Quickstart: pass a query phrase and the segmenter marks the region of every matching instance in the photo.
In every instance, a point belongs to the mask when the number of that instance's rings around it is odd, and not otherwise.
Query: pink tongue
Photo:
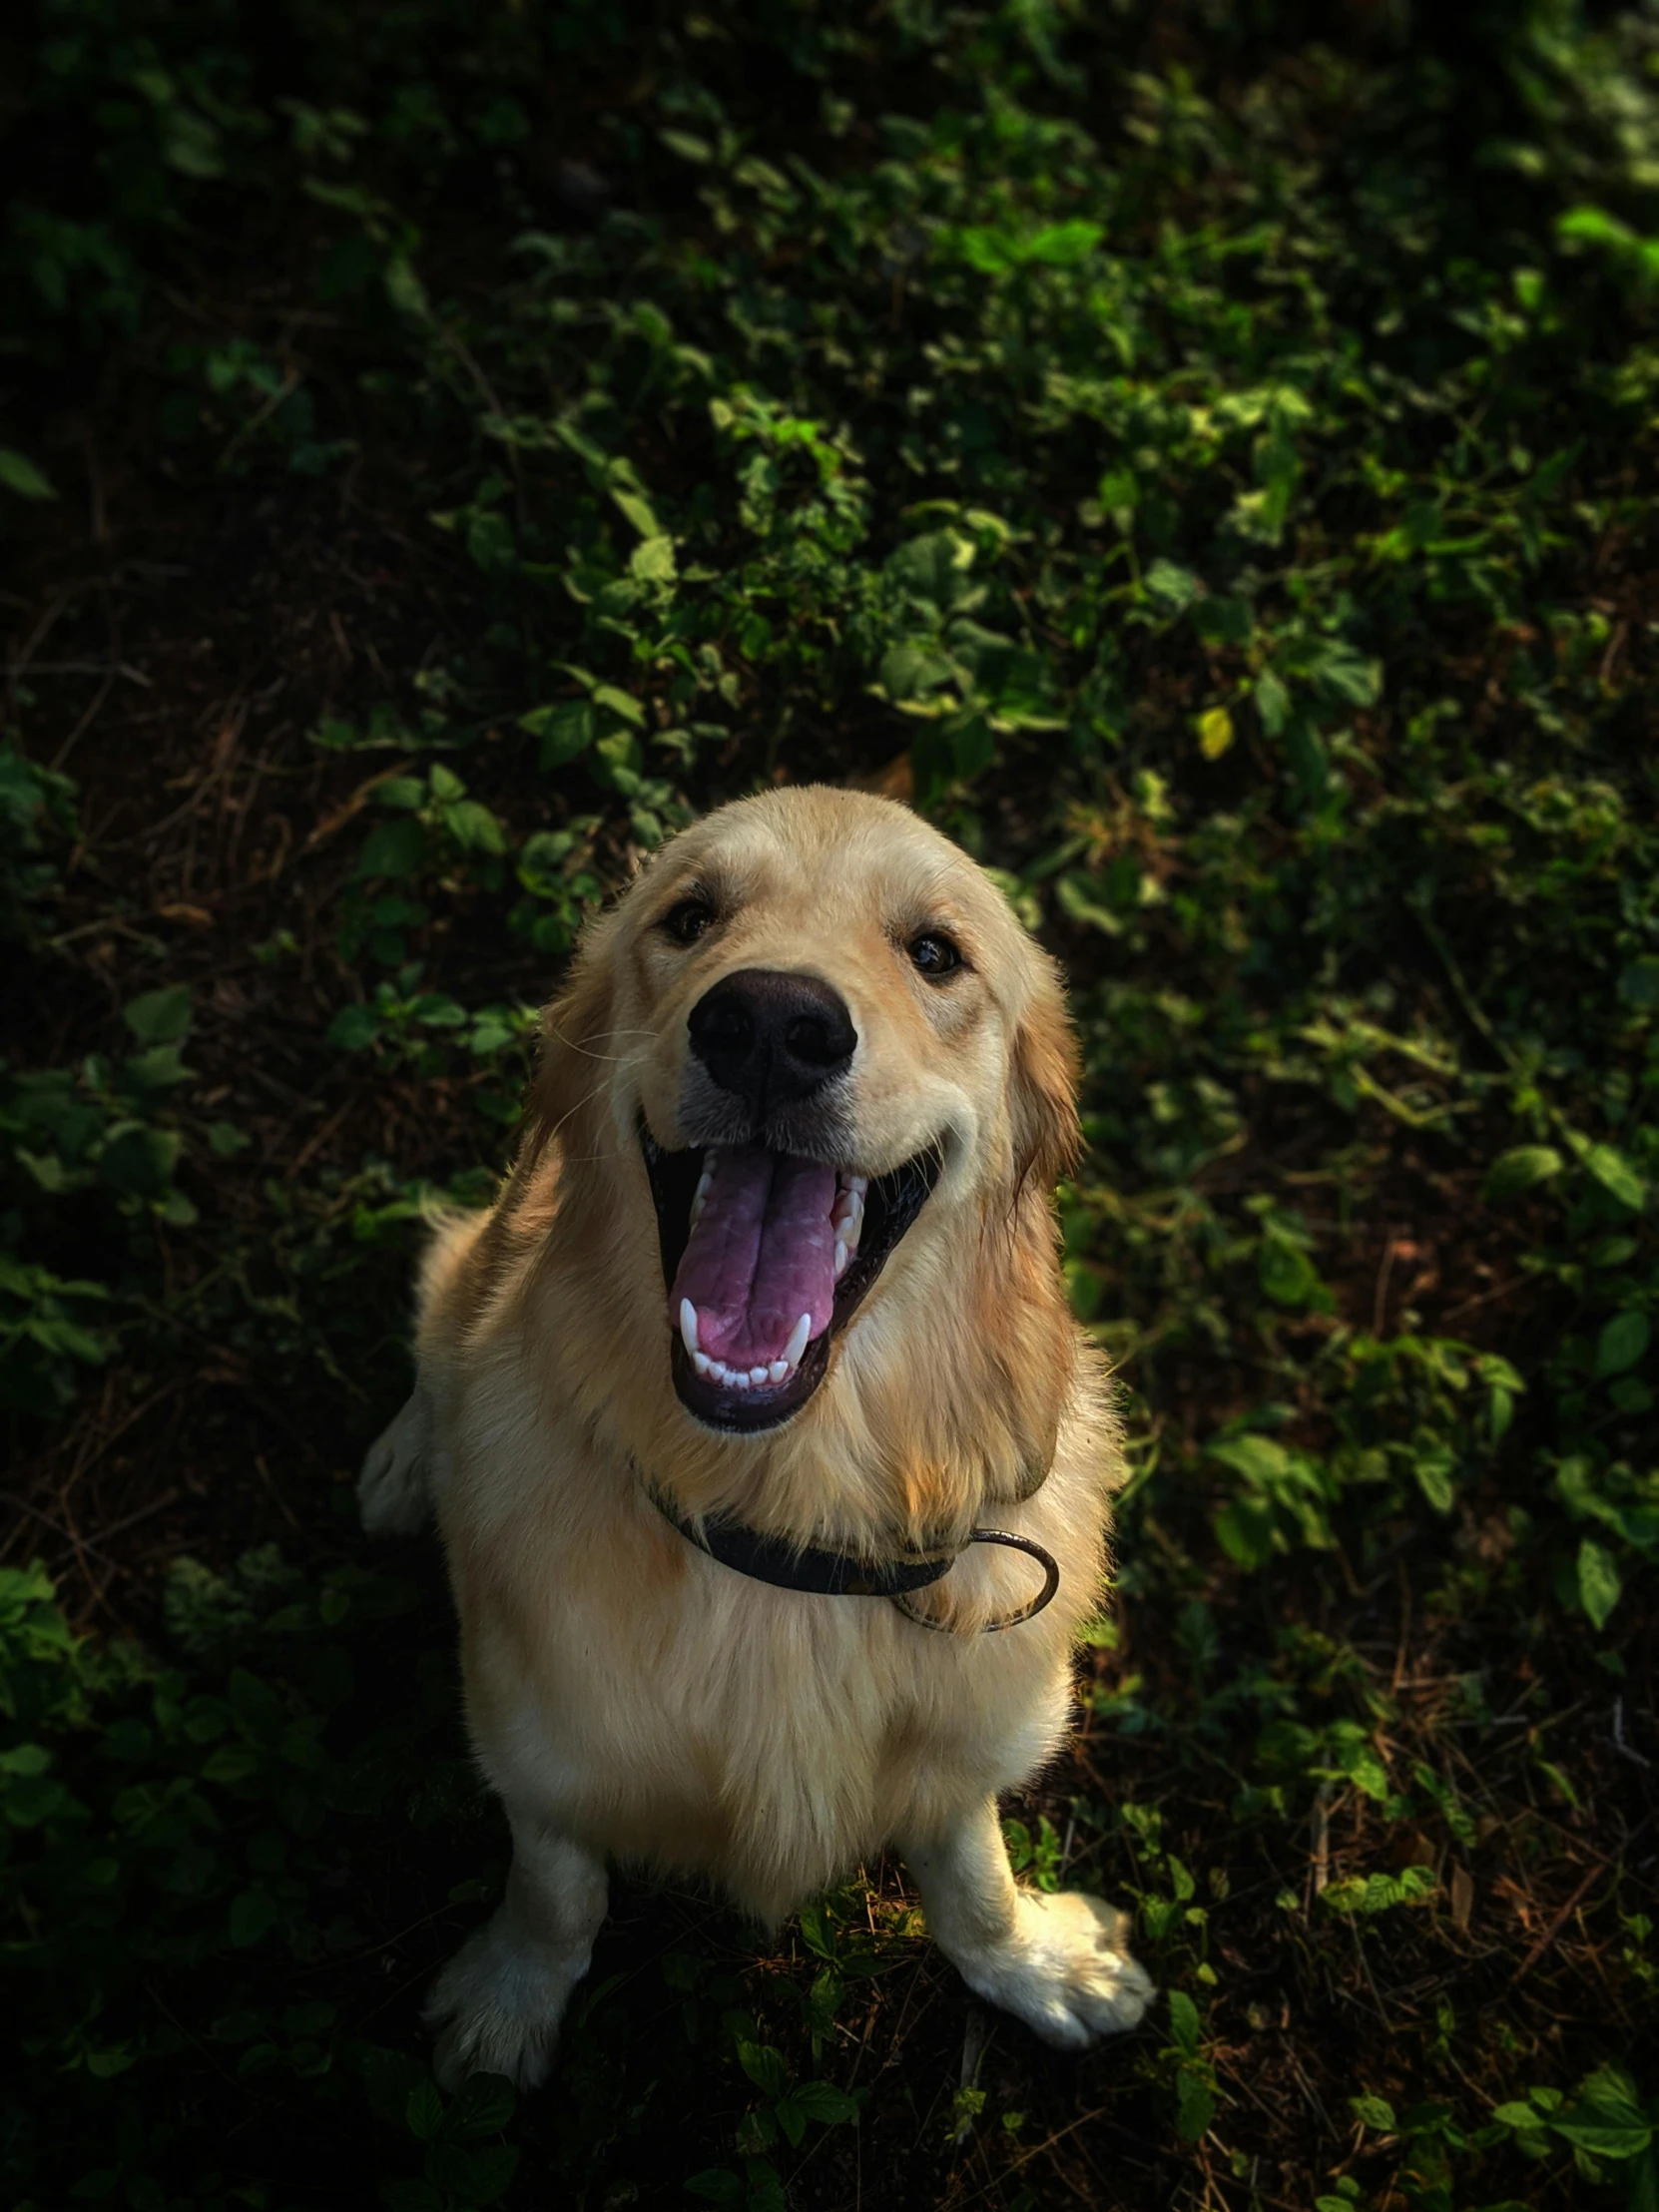
[[[811,1316],[810,1340],[830,1326],[834,1292],[832,1211],[836,1193],[835,1170],[805,1159],[752,1147],[727,1147],[715,1152],[713,1180],[681,1261],[670,1297],[670,1323],[679,1333],[681,1302],[689,1299],[697,1310],[700,1350],[732,1367],[750,1367],[779,1359],[804,1313]]]

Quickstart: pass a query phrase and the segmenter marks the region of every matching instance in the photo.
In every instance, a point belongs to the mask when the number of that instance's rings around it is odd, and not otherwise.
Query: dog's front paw
[[[1080,1892],[1043,1893],[1021,1890],[1015,1928],[1008,1940],[957,1964],[974,1993],[1023,2020],[1039,2037],[1059,2049],[1080,2050],[1109,2035],[1135,2027],[1157,1993],[1147,1972],[1127,1951],[1128,1916],[1100,1900]]]
[[[547,2078],[555,2054],[560,2022],[572,1987],[587,1959],[574,1971],[571,1961],[551,1957],[527,1943],[504,1912],[468,1939],[439,1975],[422,2015],[427,2027],[440,2029],[433,2056],[433,2071],[441,2087],[450,2094],[472,2072],[505,2075],[521,2092],[538,2086]]]
[[[425,1524],[430,1508],[426,1476],[429,1447],[429,1417],[424,1394],[417,1388],[369,1449],[358,1480],[357,1493],[361,1526],[371,1536],[413,1535]]]

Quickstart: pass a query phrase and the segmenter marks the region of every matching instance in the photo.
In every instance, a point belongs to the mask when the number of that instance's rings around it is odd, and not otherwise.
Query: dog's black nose
[[[718,1085],[742,1098],[757,1114],[806,1097],[847,1069],[858,1041],[846,1005],[829,984],[810,974],[750,969],[732,973],[710,989],[692,1010],[688,1022],[692,1050]]]

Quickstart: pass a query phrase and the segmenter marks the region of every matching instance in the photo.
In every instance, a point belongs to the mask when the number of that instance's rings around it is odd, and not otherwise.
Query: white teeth
[[[843,1241],[837,1241],[834,1247],[833,1258],[833,1271],[836,1281],[843,1274],[848,1263],[848,1247]]]
[[[855,1193],[844,1191],[838,1196],[831,1215],[831,1226],[850,1249],[855,1249],[860,1235],[864,1209],[863,1202]]]
[[[701,1177],[696,1189],[690,1210],[689,1225],[695,1229],[702,1214],[713,1179],[712,1170],[706,1168]]]
[[[696,1373],[723,1387],[743,1390],[782,1383],[792,1376],[799,1364],[808,1343],[812,1322],[810,1313],[801,1317],[783,1354],[769,1363],[760,1363],[746,1369],[729,1367],[721,1360],[688,1346]],[[696,1330],[696,1311],[689,1301],[682,1301],[681,1325],[683,1335]]]
[[[687,1353],[695,1358],[700,1350],[698,1314],[695,1307],[689,1299],[682,1299],[679,1315],[681,1335]]]
[[[851,1176],[847,1178],[846,1188],[861,1201],[867,1193],[868,1187],[868,1178],[864,1176]]]

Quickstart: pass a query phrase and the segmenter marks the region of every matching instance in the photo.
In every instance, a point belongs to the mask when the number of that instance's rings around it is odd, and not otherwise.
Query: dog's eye
[[[909,956],[917,970],[931,978],[942,977],[961,965],[961,955],[953,940],[939,932],[926,932],[912,940],[908,948]]]
[[[697,896],[684,899],[674,906],[663,918],[661,926],[675,942],[688,946],[696,942],[716,919],[714,908],[705,897]]]

